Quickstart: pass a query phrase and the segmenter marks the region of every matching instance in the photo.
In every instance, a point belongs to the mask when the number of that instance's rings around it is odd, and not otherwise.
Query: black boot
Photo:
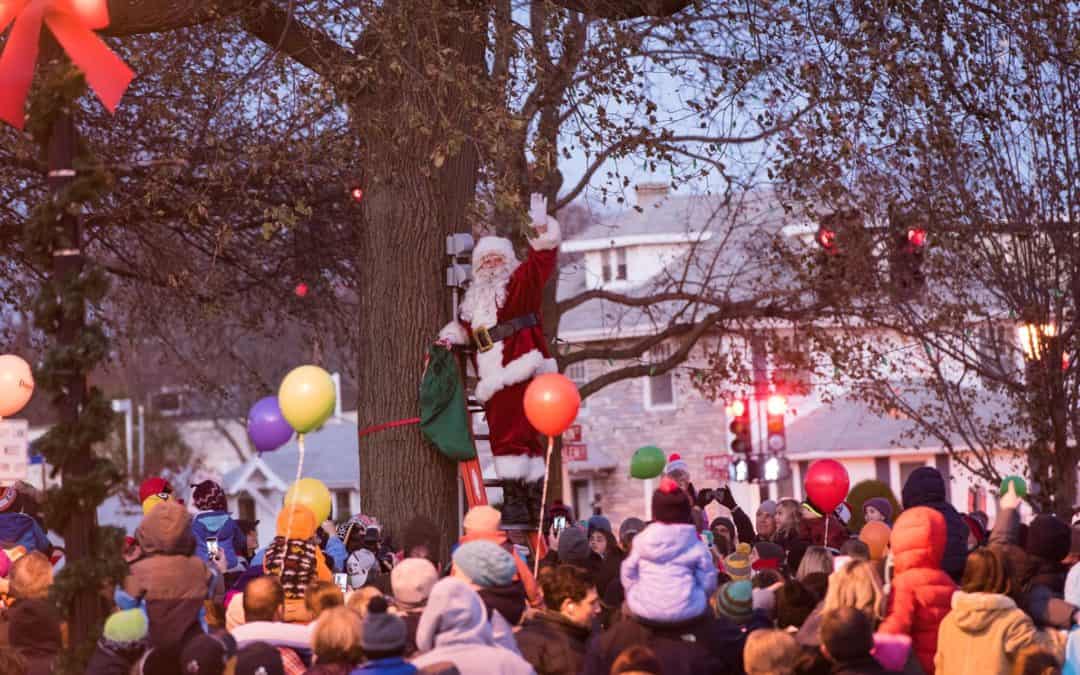
[[[504,480],[503,485],[502,527],[509,529],[527,529],[530,521],[529,494],[526,484],[520,480]]]
[[[542,498],[543,494],[544,480],[542,479],[538,481],[527,483],[526,487],[528,495],[528,504],[529,520],[532,527],[538,529],[542,526],[543,516],[543,509]]]

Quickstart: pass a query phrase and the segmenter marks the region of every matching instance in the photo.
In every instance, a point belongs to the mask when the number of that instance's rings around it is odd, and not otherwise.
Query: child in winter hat
[[[752,574],[750,555],[751,549],[750,545],[746,543],[740,543],[736,548],[736,552],[729,555],[724,559],[724,570],[733,581],[744,580],[749,581]]]
[[[699,617],[707,611],[709,598],[717,587],[717,571],[710,554],[691,523],[691,499],[673,480],[665,477],[651,499],[654,522],[636,536],[631,552],[621,566],[621,578],[626,594],[626,605],[636,617],[660,623],[677,623]]]
[[[882,497],[873,497],[865,501],[863,505],[864,519],[865,522],[883,522],[888,525],[892,523],[892,506],[886,498]]]
[[[113,613],[106,621],[102,635],[87,667],[87,672],[93,673],[104,672],[128,672],[149,647],[148,634],[148,624],[146,616],[140,609],[132,609]]]
[[[407,646],[408,636],[406,624],[400,617],[388,612],[388,605],[384,597],[376,597],[368,604],[368,612],[363,621],[363,628],[361,634],[361,646],[368,662],[363,671],[398,673],[416,672],[415,668],[406,663],[403,658]]]
[[[752,584],[747,580],[739,580],[726,583],[712,596],[710,603],[716,618],[725,618],[740,626],[749,623],[753,615]]]
[[[198,512],[192,523],[192,530],[197,542],[196,553],[203,561],[209,561],[210,553],[208,543],[211,539],[216,543],[216,547],[225,557],[228,571],[242,568],[240,555],[246,551],[246,536],[228,512],[227,498],[222,486],[211,480],[205,480],[193,486],[192,501]]]

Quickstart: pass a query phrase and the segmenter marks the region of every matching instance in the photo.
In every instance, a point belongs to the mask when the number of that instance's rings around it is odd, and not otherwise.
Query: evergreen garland
[[[23,232],[24,252],[30,265],[45,273],[32,307],[35,327],[45,334],[49,349],[35,372],[36,383],[57,408],[65,403],[65,381],[72,373],[89,374],[109,356],[109,339],[102,325],[92,319],[107,294],[108,280],[103,271],[85,258],[79,276],[63,281],[53,274],[53,249],[69,247],[61,220],[64,214],[78,215],[95,203],[110,188],[111,176],[91,161],[84,143],[76,149],[76,176],[62,191],[52,192],[40,203],[27,220]],[[115,528],[100,528],[93,534],[90,555],[80,560],[68,560],[54,581],[50,594],[65,619],[70,620],[75,595],[88,589],[103,589],[122,581],[128,571],[121,555],[122,532]],[[87,453],[110,436],[112,413],[110,403],[98,388],[90,388],[85,394],[77,423],[57,423],[37,444],[56,475],[80,453]],[[86,475],[63,477],[62,485],[48,490],[44,508],[47,528],[64,533],[74,513],[93,512],[122,482],[122,473],[107,459],[94,457]],[[81,74],[69,64],[52,70],[36,89],[31,101],[28,129],[42,148],[47,148],[52,128],[60,112],[77,110],[77,101],[87,89]],[[83,673],[93,645],[89,640],[83,644],[72,644],[57,664],[57,672]],[[59,334],[62,319],[77,319],[81,316],[87,321],[73,344],[60,345]],[[101,625],[92,627],[91,636],[100,635]]]

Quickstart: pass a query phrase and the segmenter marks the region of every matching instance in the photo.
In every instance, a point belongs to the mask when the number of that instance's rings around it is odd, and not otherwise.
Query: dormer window
[[[628,277],[627,252],[625,248],[612,249],[604,250],[602,254],[602,276],[604,284],[613,281],[626,281]]]

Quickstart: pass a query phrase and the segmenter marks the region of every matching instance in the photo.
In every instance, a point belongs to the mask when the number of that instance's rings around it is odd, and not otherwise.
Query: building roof
[[[359,445],[357,424],[339,419],[329,423],[317,431],[306,435],[303,477],[319,479],[330,489],[359,488]],[[299,457],[298,440],[294,439],[280,449],[254,457],[243,465],[225,474],[224,485],[227,492],[233,494],[241,491],[244,483],[255,467],[270,475],[266,477],[272,481],[276,479],[285,485],[291,484],[295,479]]]
[[[806,455],[861,454],[902,449],[936,452],[943,447],[942,439],[927,433],[921,424],[899,410],[882,413],[854,394],[848,394],[821,405],[805,415],[789,420],[786,426],[787,454],[792,460]],[[970,415],[966,415],[972,430],[985,429],[994,419],[1002,420],[1008,409],[1007,400],[984,391],[972,390],[961,395],[973,403]],[[905,404],[923,413],[925,419],[932,421],[950,413],[933,392],[924,389],[902,393]],[[979,445],[979,439],[963,437],[957,430],[962,426],[954,421],[948,425],[950,442],[955,450]],[[1025,440],[1015,435],[1008,439],[1015,448]]]
[[[784,272],[772,257],[772,243],[783,227],[793,223],[772,191],[754,191],[726,199],[715,195],[701,195],[670,197],[640,212],[632,210],[591,226],[571,243],[589,242],[603,244],[595,248],[649,243],[637,238],[644,233],[661,234],[685,233],[687,252],[669,263],[664,270],[646,282],[620,292],[638,297],[676,290],[694,296],[708,296],[729,301],[745,300],[782,289],[789,272]],[[651,303],[646,307],[633,307],[597,298],[588,301],[561,314],[559,336],[570,341],[634,336],[636,329],[652,332],[679,313],[685,320],[688,301]],[[558,298],[564,300],[577,296],[589,288],[584,261],[578,256],[564,263],[560,271]],[[697,311],[709,311],[705,303]],[[579,250],[593,250],[591,245]]]

